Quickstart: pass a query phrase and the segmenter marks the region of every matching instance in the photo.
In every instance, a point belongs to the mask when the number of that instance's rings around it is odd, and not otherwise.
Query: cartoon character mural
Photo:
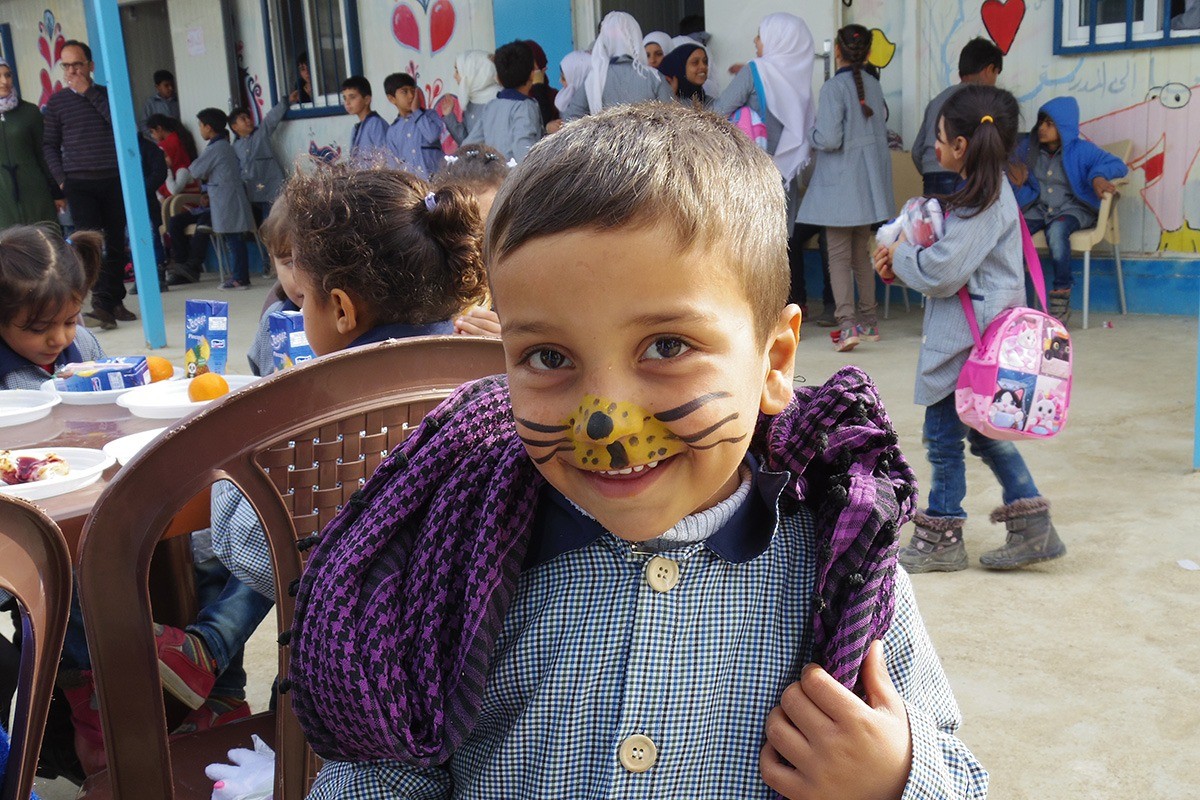
[[[1132,141],[1131,169],[1144,171],[1145,184],[1140,194],[1162,229],[1157,249],[1200,253],[1200,220],[1195,220],[1195,227],[1185,218],[1184,193],[1200,153],[1200,102],[1192,102],[1194,93],[1200,90],[1200,84],[1190,87],[1178,81],[1151,88],[1142,102],[1085,121],[1080,127],[1081,133],[1096,142],[1111,142],[1126,139]]]
[[[47,8],[39,25],[39,35],[38,50],[48,65],[40,70],[41,94],[38,103],[39,108],[44,109],[51,95],[63,87],[61,81],[52,78],[61,61],[61,53],[66,41],[61,24],[57,22],[54,13]]]
[[[315,162],[319,164],[331,164],[335,162],[340,158],[342,151],[342,147],[336,143],[332,143],[322,146],[318,145],[314,139],[310,139],[308,153],[310,158]]]

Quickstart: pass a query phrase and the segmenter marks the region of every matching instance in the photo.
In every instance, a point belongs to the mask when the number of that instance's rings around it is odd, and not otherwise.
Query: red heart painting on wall
[[[430,8],[430,0],[415,0],[425,12],[429,22],[429,33],[431,52],[436,54],[446,47],[453,35],[456,19],[456,12],[452,0],[435,0]],[[421,52],[421,29],[413,7],[407,2],[400,2],[392,12],[392,27],[394,36],[400,45]]]
[[[1024,0],[984,0],[981,9],[981,15],[986,31],[1004,55],[1008,54],[1021,24],[1026,11],[1026,4]]]

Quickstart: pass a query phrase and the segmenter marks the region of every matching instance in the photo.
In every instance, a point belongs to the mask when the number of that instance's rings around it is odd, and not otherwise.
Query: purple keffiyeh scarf
[[[410,438],[383,461],[373,476],[319,536],[297,590],[289,678],[292,705],[314,750],[325,759],[352,761],[392,759],[418,767],[444,763],[470,732],[481,705],[492,652],[516,587],[543,481],[517,436],[505,378],[493,377],[464,385],[427,417]],[[874,386],[862,371],[847,366],[819,388],[800,387],[783,413],[759,419],[751,448],[768,470],[788,470],[793,477],[781,496],[781,513],[795,513],[803,502],[815,515],[818,572],[813,592],[814,659],[849,689],[854,687],[869,645],[887,630],[893,614],[898,529],[915,511],[915,476],[896,447],[897,439]]]

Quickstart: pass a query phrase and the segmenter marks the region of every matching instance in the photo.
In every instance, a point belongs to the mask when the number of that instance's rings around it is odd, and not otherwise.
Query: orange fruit
[[[159,356],[146,356],[148,370],[152,383],[170,379],[174,373],[174,366],[166,359]]]
[[[198,375],[191,379],[188,390],[189,399],[194,402],[199,402],[212,400],[229,393],[229,387],[227,381],[219,374],[210,372]]]

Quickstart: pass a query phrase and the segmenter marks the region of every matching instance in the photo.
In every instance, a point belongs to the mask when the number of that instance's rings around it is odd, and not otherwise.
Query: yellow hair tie
[[[980,119],[980,124],[989,123],[994,123],[994,118],[990,115],[985,115]]]

